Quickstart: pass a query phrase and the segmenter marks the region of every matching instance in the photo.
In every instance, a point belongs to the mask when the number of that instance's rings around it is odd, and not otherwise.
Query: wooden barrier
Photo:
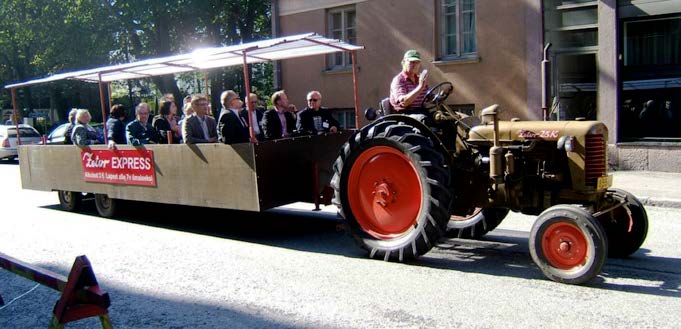
[[[33,266],[4,254],[0,252],[0,267],[35,282],[61,292],[61,297],[54,306],[53,315],[48,327],[50,329],[61,329],[67,323],[90,317],[98,316],[104,329],[112,328],[108,313],[110,302],[109,294],[100,289],[90,263],[86,256],[78,256],[75,260],[70,272],[68,278],[48,270]]]

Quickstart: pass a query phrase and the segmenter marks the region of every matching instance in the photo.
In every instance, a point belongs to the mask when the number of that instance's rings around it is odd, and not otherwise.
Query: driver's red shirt
[[[405,96],[410,92],[418,87],[418,78],[414,81],[410,80],[406,72],[401,72],[393,78],[390,88],[390,102],[392,106],[397,112],[406,109],[415,109],[420,107],[428,89],[427,84],[416,97],[410,106],[406,107],[398,102],[399,97]]]

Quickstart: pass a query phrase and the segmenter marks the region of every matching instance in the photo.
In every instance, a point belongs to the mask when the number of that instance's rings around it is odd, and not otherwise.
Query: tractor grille
[[[598,178],[606,175],[607,166],[606,153],[606,146],[604,137],[600,134],[595,135],[586,135],[585,156],[585,186],[596,187]]]

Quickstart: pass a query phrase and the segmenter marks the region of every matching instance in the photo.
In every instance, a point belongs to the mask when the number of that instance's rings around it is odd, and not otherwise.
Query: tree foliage
[[[270,1],[258,0],[177,0],[173,1],[143,0],[1,0],[0,5],[0,84],[4,86],[9,83],[66,71],[186,52],[198,47],[227,45],[267,38],[270,34]],[[20,108],[46,107],[48,102],[50,107],[57,108],[64,112],[70,107],[98,108],[98,90],[96,86],[85,86],[81,83],[62,82],[53,84],[19,89]],[[127,85],[129,93],[137,98],[149,94],[174,93],[177,100],[187,92],[197,92],[203,80],[190,75],[182,77],[164,76],[145,81],[134,81]],[[240,86],[243,78],[240,70],[217,69],[208,72],[213,91]],[[267,93],[271,92],[271,77],[262,75],[272,71],[266,64],[253,68],[255,87]],[[5,91],[0,98],[0,107],[10,107],[9,93]]]

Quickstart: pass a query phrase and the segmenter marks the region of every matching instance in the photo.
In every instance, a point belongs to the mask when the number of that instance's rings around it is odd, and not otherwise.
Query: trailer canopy
[[[121,80],[147,78],[148,77],[239,65],[272,61],[332,53],[337,52],[349,52],[365,48],[334,39],[325,38],[315,33],[302,34],[231,46],[198,49],[190,53],[165,57],[148,59],[130,63],[107,66],[85,70],[56,74],[48,77],[21,82],[5,86],[6,90],[65,79],[76,80],[95,83]]]

